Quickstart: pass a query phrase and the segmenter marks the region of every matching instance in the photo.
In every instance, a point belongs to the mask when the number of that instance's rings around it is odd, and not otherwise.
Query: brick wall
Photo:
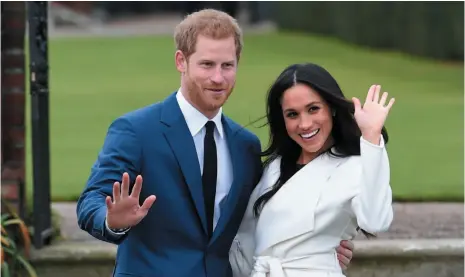
[[[25,62],[24,43],[26,16],[25,2],[21,1],[13,2],[9,2],[1,1],[1,65],[2,69],[1,76],[1,189],[2,197],[12,204],[22,216],[24,216],[25,198],[25,91]]]

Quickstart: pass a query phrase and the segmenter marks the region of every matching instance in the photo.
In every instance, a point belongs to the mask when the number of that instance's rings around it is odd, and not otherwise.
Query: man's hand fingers
[[[348,258],[343,255],[339,254],[337,254],[338,259],[340,263],[342,263],[345,267],[346,269],[348,265],[349,265],[350,261]]]
[[[129,181],[130,183],[129,176],[129,175],[126,171],[123,175],[122,179],[121,190],[121,198],[127,198],[129,195]]]
[[[347,249],[343,247],[339,246],[337,249],[338,256],[339,255],[346,257],[349,261],[352,259],[352,254],[353,254],[351,250],[349,249]]]
[[[140,199],[139,198],[142,186],[142,182],[143,182],[142,176],[138,175],[136,178],[136,180],[132,190],[131,196],[134,198]]]
[[[113,207],[114,204],[113,204],[110,196],[107,196],[105,200],[106,205],[107,207],[107,211],[110,211]]]
[[[150,195],[152,196],[147,197],[141,207],[140,209],[145,215],[151,207],[155,201],[156,200],[156,196],[154,195]]]
[[[339,262],[339,264],[342,269],[343,270],[347,270],[347,265],[346,267],[343,263]]]
[[[113,198],[115,203],[119,202],[121,198],[120,189],[120,184],[119,182],[115,182],[113,186]]]
[[[343,240],[340,245],[344,248],[349,249],[351,251],[355,250],[354,249],[354,245],[352,241],[348,240]]]

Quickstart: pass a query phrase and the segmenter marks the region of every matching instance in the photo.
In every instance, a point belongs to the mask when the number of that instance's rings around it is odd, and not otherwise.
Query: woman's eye
[[[292,118],[297,116],[297,113],[295,112],[289,112],[287,115],[287,117]]]
[[[320,108],[321,107],[313,106],[315,107],[310,107],[309,110],[311,112],[315,112],[319,110]]]

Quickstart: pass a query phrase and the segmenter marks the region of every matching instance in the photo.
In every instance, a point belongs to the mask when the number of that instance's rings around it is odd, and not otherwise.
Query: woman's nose
[[[303,119],[302,117],[299,123],[299,128],[303,130],[306,130],[311,128],[312,124],[312,120],[309,118],[304,116]]]

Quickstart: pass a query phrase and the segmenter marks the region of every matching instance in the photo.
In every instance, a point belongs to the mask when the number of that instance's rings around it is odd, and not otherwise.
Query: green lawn
[[[397,100],[387,123],[391,139],[389,147],[392,173],[392,185],[396,199],[409,200],[463,200],[463,81],[464,71],[462,65],[453,65],[429,61],[397,54],[378,52],[346,45],[334,40],[294,34],[246,35],[244,53],[240,64],[236,88],[225,108],[225,113],[242,124],[246,124],[264,114],[266,90],[280,71],[290,63],[312,61],[323,65],[336,77],[347,97],[355,96],[364,97],[369,86],[374,83],[381,84]],[[149,37],[145,38],[101,38],[54,40],[50,42],[51,143],[52,196],[54,200],[75,200],[84,187],[91,166],[102,144],[106,130],[111,121],[121,114],[164,98],[179,86],[179,76],[174,67],[173,43],[171,37]],[[263,146],[267,145],[267,128],[251,128],[261,138]],[[29,193],[32,189],[30,145],[28,141],[28,175]]]

